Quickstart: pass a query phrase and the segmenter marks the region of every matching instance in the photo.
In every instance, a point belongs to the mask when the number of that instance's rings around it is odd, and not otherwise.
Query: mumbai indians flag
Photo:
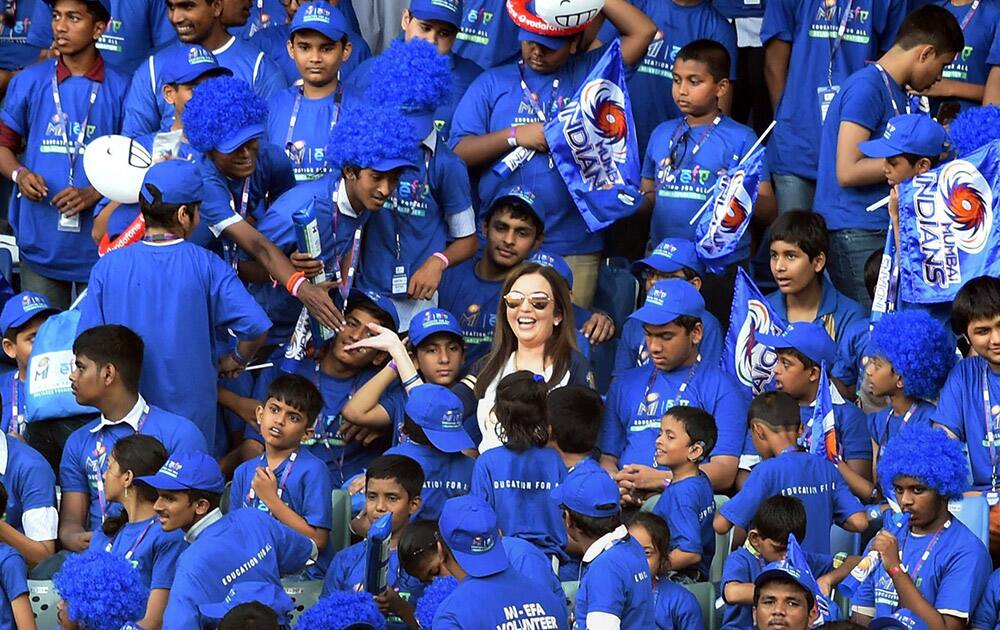
[[[752,154],[735,166],[733,171],[720,181],[711,199],[708,211],[703,212],[695,229],[696,248],[700,258],[712,269],[713,262],[732,254],[736,249],[751,220],[764,167],[765,147],[758,147]]]
[[[813,408],[813,414],[807,424],[806,430],[801,438],[802,444],[808,451],[823,456],[830,461],[834,461],[838,455],[838,447],[835,428],[835,418],[831,385],[828,377],[826,362],[821,365],[821,374],[819,382],[817,395]]]
[[[893,312],[898,308],[899,265],[896,260],[896,253],[894,232],[890,224],[883,251],[869,320],[872,325],[881,319],[885,314]]]
[[[587,196],[594,191],[610,190],[625,185],[638,191],[641,164],[619,43],[616,38],[610,45],[569,103],[563,107],[556,117],[545,124],[544,131],[551,155],[589,230],[594,232],[631,213],[638,201],[637,195],[621,192],[601,203],[588,203]]]
[[[785,330],[787,324],[778,317],[743,268],[738,268],[734,289],[731,317],[723,348],[721,363],[722,370],[732,375],[755,396],[768,388],[773,379],[777,356],[774,350],[756,340],[759,334],[777,335]]]
[[[820,614],[815,623],[814,628],[823,623],[839,619],[839,609],[822,591],[808,564],[806,556],[794,534],[789,534],[785,560],[787,564],[786,570],[796,571],[798,579],[815,595]]]
[[[981,275],[1000,276],[1000,223],[995,215],[1000,194],[1000,139],[962,158],[950,161],[914,178],[902,186],[899,197],[901,281],[901,299],[907,302],[934,303],[951,301],[965,281]]]

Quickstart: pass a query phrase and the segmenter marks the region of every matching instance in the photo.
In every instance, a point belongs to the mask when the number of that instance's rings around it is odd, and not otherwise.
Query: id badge
[[[839,91],[840,86],[822,86],[817,88],[818,100],[821,118],[821,123],[825,121],[831,104],[834,98]]]
[[[391,292],[394,297],[406,296],[408,291],[408,277],[405,266],[401,265],[396,265],[394,269],[391,282]]]
[[[70,232],[77,233],[81,232],[80,215],[79,213],[69,217],[59,214],[58,231],[63,232]]]

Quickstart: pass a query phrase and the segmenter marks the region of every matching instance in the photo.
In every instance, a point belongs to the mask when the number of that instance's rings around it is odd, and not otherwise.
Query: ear
[[[198,499],[194,505],[195,507],[195,515],[203,515],[207,514],[210,510],[210,504],[207,499],[201,498],[203,499]]]
[[[932,168],[932,164],[930,159],[926,157],[921,157],[917,162],[915,166],[915,171],[917,175],[924,174]]]
[[[422,498],[419,494],[410,500],[409,505],[409,515],[412,516],[417,513],[422,505]]]
[[[925,63],[930,60],[933,60],[937,55],[936,47],[932,44],[927,44],[919,49],[918,59],[920,63]]]
[[[101,367],[101,379],[105,387],[111,386],[117,379],[117,367],[110,363],[109,363]]]
[[[689,283],[693,286],[700,292],[702,285],[702,281],[701,277],[696,276],[690,280],[689,279]]]
[[[750,529],[747,535],[748,540],[756,549],[760,550],[760,544],[761,538],[759,532],[755,529]]]
[[[412,17],[410,13],[409,9],[403,9],[401,16],[401,28],[404,32],[407,30],[410,20],[411,22]]]
[[[174,86],[170,84],[164,83],[162,87],[162,92],[164,100],[168,102],[171,105],[175,105],[176,96],[177,92]]]
[[[14,359],[16,355],[15,350],[16,350],[16,346],[14,342],[6,338],[4,338],[2,342],[2,347],[4,352],[9,358]]]
[[[127,470],[123,472],[122,478],[122,482],[125,488],[133,486],[134,476],[134,472],[131,470]]]
[[[703,338],[704,332],[703,324],[699,321],[694,327],[691,333],[692,341],[693,344],[700,344]]]
[[[315,429],[312,427],[306,429],[305,434],[304,432],[303,440],[310,440],[314,437],[315,433]]]
[[[255,410],[255,416],[258,427],[261,425],[264,411],[263,405],[258,405]]]
[[[821,367],[815,366],[810,369],[809,374],[809,378],[808,376],[810,382],[815,382],[819,380],[821,376]]]
[[[814,270],[817,274],[821,273],[825,267],[826,263],[826,253],[820,252],[817,256],[810,261],[812,266]]]
[[[99,40],[104,33],[108,25],[107,21],[98,20],[94,22],[94,27],[92,35],[92,39],[95,41]]]
[[[219,19],[222,15],[224,10],[224,0],[211,0],[210,4],[211,4],[213,11],[213,16]]]
[[[690,445],[689,448],[688,458],[690,462],[696,463],[700,462],[705,456],[705,443],[699,440]]]
[[[731,84],[728,78],[724,77],[717,84],[717,97],[721,99],[724,96],[730,91]]]
[[[346,63],[350,58],[353,52],[353,46],[349,41],[343,44],[343,50],[342,54],[341,63]]]
[[[289,58],[294,58],[293,55],[293,49],[294,51],[293,43],[290,39],[286,45],[287,55],[288,53]]]

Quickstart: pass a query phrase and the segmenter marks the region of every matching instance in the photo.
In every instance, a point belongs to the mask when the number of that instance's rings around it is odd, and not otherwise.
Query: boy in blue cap
[[[688,405],[702,408],[715,418],[718,428],[718,441],[709,460],[701,465],[716,490],[726,490],[733,484],[746,433],[745,412],[748,403],[743,389],[716,365],[702,360],[698,347],[703,337],[704,302],[696,288],[685,280],[669,279],[655,284],[648,294],[644,306],[630,316],[642,323],[651,360],[646,365],[626,370],[615,380],[609,391],[599,446],[602,453],[601,462],[608,471],[613,471],[627,498],[638,501],[643,493],[660,491],[670,472],[656,464],[654,457],[655,444],[664,412],[674,406]]]
[[[23,435],[26,428],[25,408],[26,400],[26,372],[35,336],[48,317],[60,311],[52,307],[45,296],[29,291],[25,291],[7,299],[0,314],[0,332],[3,336],[2,344],[5,355],[15,363],[16,369],[6,371],[0,377],[0,395],[5,394],[0,429],[5,433],[16,435]]]
[[[123,102],[129,85],[125,77],[107,67],[95,43],[110,21],[107,1],[57,0],[48,2],[59,58],[32,65],[12,80],[0,116],[0,173],[18,186],[10,207],[10,220],[21,251],[21,288],[46,295],[56,308],[68,308],[74,288],[81,289],[98,256],[90,236],[93,208],[102,196],[89,184],[81,154],[88,141],[103,135],[119,133],[124,113]]]
[[[439,522],[440,532],[438,546],[448,572],[460,582],[458,586],[438,607],[431,626],[436,629],[488,630],[511,622],[528,627],[541,627],[565,630],[569,627],[563,615],[566,608],[545,585],[530,581],[511,567],[497,525],[496,515],[486,502],[474,496],[452,498],[445,503]],[[650,591],[649,614],[652,619],[652,604]],[[640,547],[640,560],[645,564]]]
[[[755,627],[762,630],[775,627],[785,628],[789,630],[807,630],[813,626],[819,614],[816,597],[808,583],[802,578],[802,570],[786,560],[780,560],[767,565],[754,582],[753,613]]]
[[[582,557],[580,586],[577,593],[574,628],[578,630],[589,628],[650,628],[654,626],[654,604],[651,577],[643,548],[629,533],[622,523],[618,486],[605,471],[591,468],[573,470],[552,494],[551,499],[560,506],[569,541],[567,549],[573,556]]]
[[[178,558],[175,579],[164,615],[163,630],[187,630],[197,626],[199,604],[223,601],[231,587],[242,582],[266,582],[279,586],[281,576],[297,572],[317,556],[316,543],[255,508],[236,508],[224,516],[218,508],[225,481],[215,460],[201,452],[174,454],[155,475],[140,477],[136,481],[154,488],[159,494],[155,507],[164,531],[183,530],[190,545]]]

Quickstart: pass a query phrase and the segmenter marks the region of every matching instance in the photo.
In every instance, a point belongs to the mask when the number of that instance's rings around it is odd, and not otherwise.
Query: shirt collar
[[[96,61],[93,65],[83,76],[90,80],[103,83],[105,78],[105,64],[102,56],[98,53]],[[68,78],[72,76],[72,72],[65,64],[61,58],[57,58],[56,65],[56,77],[57,83],[61,83]]]
[[[620,525],[619,527],[596,540],[586,551],[582,559],[582,563],[589,563],[596,559],[601,554],[611,548],[614,544],[623,539],[629,534],[626,525]]]
[[[358,218],[358,214],[353,208],[348,197],[346,189],[346,180],[341,178],[338,185],[336,196],[337,211],[346,216],[353,218]]]
[[[213,55],[219,55],[225,52],[234,44],[236,40],[236,36],[232,36],[229,40],[219,48],[212,51]]]
[[[142,417],[147,412],[148,406],[143,397],[139,395],[136,403],[130,411],[119,421],[110,421],[102,412],[99,424],[90,430],[91,433],[96,433],[106,427],[124,423],[128,424],[134,431],[139,432],[139,424]]]
[[[188,530],[184,537],[186,542],[193,543],[204,531],[224,516],[219,508],[215,508]]]
[[[433,154],[436,150],[438,135],[436,128],[432,128],[429,134],[422,140],[422,144]]]

